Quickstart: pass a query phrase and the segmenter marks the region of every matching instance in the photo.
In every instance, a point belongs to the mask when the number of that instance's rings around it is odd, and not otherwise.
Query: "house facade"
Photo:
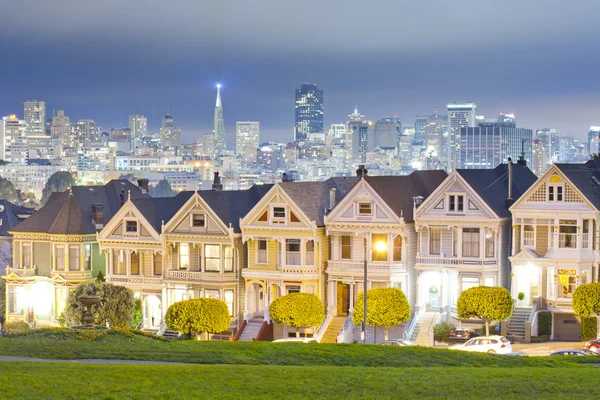
[[[0,201],[0,276],[4,275],[5,269],[12,265],[12,243],[13,237],[9,233],[10,230],[19,223],[30,216],[34,212],[33,208],[16,205],[5,199]]]

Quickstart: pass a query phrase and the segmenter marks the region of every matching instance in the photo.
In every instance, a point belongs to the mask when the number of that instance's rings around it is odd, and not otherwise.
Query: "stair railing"
[[[328,313],[324,321],[318,328],[315,333],[314,332],[313,338],[319,342],[320,342],[331,321],[333,318],[333,313],[331,312],[329,313]]]
[[[407,330],[405,330],[404,335],[404,339],[406,340],[410,340],[413,334],[416,327],[417,322],[418,322],[421,311],[418,305],[415,310],[415,312]]]
[[[159,328],[156,334],[158,336],[163,336],[167,329],[166,320],[164,319],[163,318],[160,324]]]
[[[235,337],[232,338],[231,341],[238,341],[247,323],[247,321],[248,320],[244,319],[237,332],[235,336]]]
[[[355,326],[352,321],[352,315],[350,312],[341,331],[338,335],[336,339],[337,343],[355,343]]]

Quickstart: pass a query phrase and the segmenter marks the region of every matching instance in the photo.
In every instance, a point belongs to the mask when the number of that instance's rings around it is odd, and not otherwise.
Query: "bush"
[[[525,296],[524,292],[519,292],[518,295],[518,300],[522,301],[523,299],[524,301]]]
[[[288,325],[297,328],[316,326],[320,325],[324,321],[325,317],[324,307],[322,302],[315,294],[305,293],[290,293],[275,300],[271,305],[269,310],[271,317],[275,322]]]
[[[549,336],[547,335],[542,335],[535,337],[531,337],[531,343],[539,343],[548,342],[549,340]]]
[[[597,338],[597,319],[594,317],[581,317],[582,335],[582,341],[593,340]]]
[[[505,320],[511,316],[513,303],[510,292],[506,289],[502,287],[493,287],[480,286],[473,287],[462,292],[457,302],[457,309],[459,318],[464,319],[476,318],[480,319],[485,323],[486,331],[486,335],[489,335],[489,327],[491,322]]]
[[[133,316],[131,324],[131,329],[137,329],[140,325],[142,321],[143,316],[142,313],[142,299],[137,297],[134,301],[134,309]]]
[[[572,300],[573,308],[576,315],[584,317],[588,317],[595,314],[600,314],[600,282],[595,282],[593,283],[583,284],[577,287],[573,295]]]
[[[552,313],[547,311],[543,311],[538,313],[537,322],[538,320],[538,336],[550,336],[552,332]]]
[[[198,298],[177,302],[170,306],[166,314],[166,322],[168,327],[181,333],[191,335],[197,335],[203,332],[214,333],[220,333],[228,329],[230,325],[230,316],[226,303],[220,300],[211,298]]]
[[[405,295],[400,289],[394,288],[382,288],[368,290],[367,295],[367,325],[372,326],[380,326],[384,328],[384,336],[387,341],[388,338],[388,328],[392,326],[400,324],[409,320],[410,316],[410,306]],[[353,323],[360,326],[363,323],[364,313],[363,293],[359,293],[356,301],[352,318]]]
[[[80,295],[87,294],[88,285],[92,285],[94,289],[94,294],[100,297],[100,303],[91,307],[95,317],[95,325],[100,326],[106,326],[107,324],[112,328],[130,328],[134,314],[134,297],[133,293],[130,289],[123,286],[119,286],[104,282],[97,282],[79,284],[70,294],[64,313],[64,322],[66,326],[78,326],[83,324],[83,317],[86,307],[77,300]]]
[[[26,322],[22,321],[18,321],[20,322],[8,322],[3,325],[3,334],[6,335],[17,334],[24,333],[30,330],[29,326]]]
[[[0,325],[1,325],[5,322],[6,300],[6,282],[4,279],[0,278]]]
[[[433,329],[434,335],[434,341],[442,343],[450,343],[449,335],[450,333],[454,328],[451,324],[447,322],[443,322],[443,323],[436,324]]]

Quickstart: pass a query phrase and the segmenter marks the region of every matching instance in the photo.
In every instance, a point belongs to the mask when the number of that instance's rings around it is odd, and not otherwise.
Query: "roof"
[[[330,189],[336,188],[336,204],[346,195],[359,179],[358,177],[332,177],[325,181],[315,182],[283,182],[279,183],[280,186],[309,219],[315,222],[317,226],[324,226],[324,217],[330,206],[329,202],[330,196]]]
[[[515,163],[513,163],[512,194],[513,201],[507,203],[508,191],[508,164],[499,164],[495,169],[456,169],[457,172],[467,183],[486,203],[500,218],[511,218],[509,207],[516,201],[536,182],[537,178],[533,172],[526,166]]]
[[[178,193],[175,197],[164,197],[156,198],[148,197],[133,199],[131,201],[144,217],[151,225],[157,233],[161,233],[161,227],[164,220],[165,224],[178,212],[194,193],[192,190]]]
[[[19,233],[30,232],[69,235],[84,235],[96,233],[96,228],[92,221],[92,205],[99,204],[103,205],[104,224],[108,222],[121,206],[123,201],[129,198],[133,199],[140,198],[149,198],[148,194],[143,194],[136,185],[124,180],[112,180],[103,186],[73,186],[69,191],[52,193],[46,205],[10,230],[12,232]]]
[[[12,229],[16,225],[33,213],[34,209],[32,208],[16,205],[5,199],[1,199],[0,202],[0,236],[9,236],[8,231]]]
[[[415,171],[408,175],[404,176],[366,176],[365,180],[394,212],[399,217],[403,217],[405,222],[414,222],[413,212],[414,204],[414,197],[420,196],[424,199],[428,197],[447,177],[447,173],[443,170],[428,170],[426,171]]]
[[[593,178],[597,179],[600,183],[600,160],[590,160],[583,164],[554,164],[566,177],[572,184],[576,186],[581,193],[598,209],[600,209],[600,186],[595,182]]]

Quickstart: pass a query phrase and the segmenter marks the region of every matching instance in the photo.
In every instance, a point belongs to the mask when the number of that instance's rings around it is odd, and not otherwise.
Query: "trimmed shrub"
[[[8,322],[3,325],[3,335],[19,334],[24,333],[29,331],[30,329],[29,325],[25,322],[24,321],[21,321],[17,322]]]
[[[388,338],[388,328],[392,326],[400,324],[410,319],[410,306],[404,293],[399,288],[382,288],[368,290],[367,295],[367,325],[372,326],[381,326],[384,330],[384,336],[387,341]],[[352,318],[353,323],[360,326],[363,322],[364,314],[364,310],[363,293],[359,293],[357,297]]]
[[[95,317],[95,325],[100,326],[106,326],[107,324],[112,328],[130,328],[134,314],[134,296],[132,291],[126,287],[104,282],[81,283],[70,293],[64,313],[64,324],[67,326],[78,326],[83,324],[83,314],[87,308],[76,299],[80,296],[87,293],[88,285],[92,285],[94,289],[94,294],[100,297],[100,303],[91,307]]]
[[[220,333],[228,329],[230,325],[230,316],[226,303],[220,300],[211,298],[198,298],[177,302],[170,306],[166,314],[166,323],[169,328],[184,334],[197,336],[199,334],[204,332],[211,333]]]
[[[593,340],[597,338],[597,321],[596,317],[581,317],[582,335],[582,341]]]
[[[513,300],[509,291],[502,287],[493,287],[480,286],[473,287],[462,292],[457,302],[457,309],[459,318],[464,319],[476,318],[481,320],[485,323],[486,335],[490,335],[490,323],[494,321],[501,321],[508,318],[512,315]]]
[[[518,295],[518,300],[522,301],[523,299],[524,301],[525,296],[524,292],[519,292]]]
[[[134,307],[133,316],[131,324],[131,329],[137,329],[140,325],[142,321],[143,317],[142,312],[142,299],[140,298],[135,298],[134,303]]]
[[[537,321],[538,323],[538,336],[550,336],[552,331],[552,313],[547,311],[543,311],[538,313]]]
[[[434,341],[444,343],[450,343],[449,335],[450,333],[454,328],[451,324],[447,322],[443,322],[443,323],[436,324],[433,329],[434,335]]]
[[[320,325],[325,320],[325,313],[323,304],[317,295],[309,293],[291,293],[274,300],[269,309],[271,317],[275,322],[288,325],[297,328],[316,326]]]
[[[593,283],[589,283],[578,286],[573,295],[572,298],[573,309],[576,315],[586,317],[597,314],[600,314],[600,282],[595,282]]]

